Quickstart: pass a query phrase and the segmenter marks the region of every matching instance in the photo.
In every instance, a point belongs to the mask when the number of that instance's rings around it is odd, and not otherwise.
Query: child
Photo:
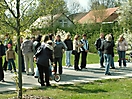
[[[12,46],[13,45],[9,44],[7,45],[8,49],[6,52],[6,61],[8,61],[8,70],[10,70],[12,74],[12,64],[13,66],[14,72],[16,72],[16,68],[14,60],[15,60],[15,52],[12,48]]]

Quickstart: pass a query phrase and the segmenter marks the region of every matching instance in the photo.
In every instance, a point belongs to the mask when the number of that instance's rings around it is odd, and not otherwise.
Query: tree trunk
[[[17,40],[18,44],[18,88],[19,86],[18,95],[18,99],[22,99],[22,70],[21,57],[20,44],[20,0],[17,0],[17,4],[16,8],[17,12],[17,16],[16,20],[17,26],[16,33],[17,31],[17,39],[18,41]]]

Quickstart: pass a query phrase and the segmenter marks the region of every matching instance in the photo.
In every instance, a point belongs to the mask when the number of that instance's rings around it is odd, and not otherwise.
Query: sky
[[[90,1],[91,0],[76,0],[79,1],[80,5],[84,6],[86,8],[88,5],[89,7]]]
[[[80,4],[84,9],[88,9],[90,4],[90,0],[65,0],[67,3],[67,5],[71,5],[71,3],[76,2],[80,3]]]

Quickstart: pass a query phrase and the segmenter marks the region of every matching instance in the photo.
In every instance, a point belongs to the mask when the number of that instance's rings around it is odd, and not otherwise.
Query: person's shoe
[[[14,72],[17,72],[15,69]]]
[[[42,87],[46,85],[45,84],[41,84]]]
[[[27,71],[22,71],[24,73]]]
[[[34,76],[35,73],[30,74],[33,76]]]
[[[110,69],[115,69],[115,67],[111,67]]]
[[[38,76],[34,76],[34,78],[38,78]]]
[[[77,71],[83,71],[80,69],[74,69]]]
[[[111,73],[107,73],[104,75],[111,75]]]
[[[52,85],[50,84],[46,84],[47,87]]]
[[[27,75],[29,75],[28,73]]]
[[[72,67],[72,65],[69,65],[69,67]]]
[[[8,70],[6,69],[2,69],[6,72]]]
[[[34,76],[34,74],[32,74],[30,75]]]
[[[2,81],[1,79],[1,82],[5,82],[4,78]]]
[[[79,71],[83,71],[80,69],[76,70]]]
[[[105,68],[105,66],[101,66],[100,68]]]
[[[11,71],[10,69],[10,73],[13,73],[12,69]]]

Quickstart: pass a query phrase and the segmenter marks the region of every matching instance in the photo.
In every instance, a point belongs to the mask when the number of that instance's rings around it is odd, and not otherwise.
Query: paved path
[[[63,67],[63,74],[61,76],[61,81],[57,83],[58,82],[52,81],[51,80],[51,84],[71,84],[79,82],[88,82],[96,80],[106,79],[115,78],[119,78],[132,77],[132,63],[127,63],[127,67],[125,69],[124,67],[120,68],[119,69],[118,63],[115,63],[116,69],[110,69],[110,71],[112,75],[108,76],[104,75],[104,70],[105,70],[104,68],[100,68],[99,65],[100,64],[87,64],[87,68],[89,69],[85,69],[81,71],[76,71],[72,68],[74,67],[66,68],[68,67]],[[0,93],[5,92],[3,91],[7,91],[16,90],[16,86],[14,81],[11,79],[16,75],[13,73],[11,73],[7,71],[6,73],[5,71],[5,81],[7,82],[0,82]],[[32,76],[27,76],[24,72],[22,75],[23,84],[23,88],[30,88],[38,86],[39,88],[40,84],[37,82],[37,78],[35,78]]]

